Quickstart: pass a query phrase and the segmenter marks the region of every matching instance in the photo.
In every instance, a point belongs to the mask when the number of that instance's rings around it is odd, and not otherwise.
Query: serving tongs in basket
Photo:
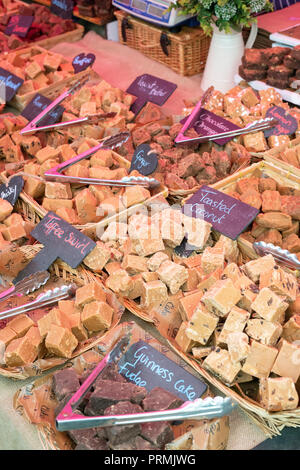
[[[267,118],[258,120],[252,123],[246,127],[234,130],[211,135],[192,137],[185,136],[186,131],[192,127],[195,123],[197,119],[198,114],[200,110],[205,104],[209,99],[214,89],[213,87],[209,87],[204,93],[199,101],[196,105],[186,121],[183,125],[180,131],[174,141],[177,144],[185,143],[190,142],[195,142],[199,143],[218,140],[219,139],[229,138],[233,138],[237,136],[265,130],[273,127],[277,124],[277,120],[273,118]]]
[[[88,158],[99,150],[102,149],[114,149],[125,143],[128,139],[130,134],[127,132],[123,132],[104,139],[99,145],[95,146],[84,152],[52,168],[44,173],[44,178],[48,181],[53,181],[73,183],[98,185],[105,186],[126,187],[138,185],[148,188],[154,188],[160,184],[156,179],[147,177],[137,176],[128,176],[124,177],[119,180],[112,180],[93,178],[89,178],[70,176],[62,174],[63,171],[82,160]]]
[[[89,75],[79,80],[67,90],[65,91],[51,103],[43,110],[31,121],[19,132],[23,135],[31,134],[38,131],[48,131],[53,130],[71,125],[74,125],[86,122],[95,123],[100,120],[116,117],[116,112],[104,113],[98,113],[85,116],[74,120],[61,122],[59,123],[42,126],[37,125],[56,107],[64,100],[73,94],[77,91],[90,79]]]
[[[68,299],[74,296],[77,288],[76,284],[71,284],[67,285],[64,285],[50,289],[42,293],[33,301],[23,305],[0,312],[0,320],[23,313],[48,306],[58,302],[59,301]]]
[[[253,246],[257,254],[261,256],[271,254],[274,258],[278,264],[282,265],[294,270],[300,270],[300,261],[295,254],[291,253],[290,252],[272,244],[261,241],[262,242],[253,242]]]
[[[16,296],[21,297],[28,294],[33,292],[38,289],[42,286],[46,284],[49,279],[50,275],[49,271],[39,271],[29,275],[4,291],[0,293],[0,302],[8,299],[11,297]]]
[[[209,397],[204,399],[199,398],[193,401],[186,402],[180,407],[175,409],[160,411],[108,416],[86,416],[76,413],[76,409],[79,405],[103,369],[110,363],[116,363],[120,358],[129,345],[129,333],[127,333],[96,367],[74,395],[71,398],[56,418],[56,428],[60,431],[65,431],[73,429],[84,429],[99,426],[105,427],[115,425],[124,425],[141,423],[146,422],[171,421],[190,419],[211,419],[230,414],[235,406],[230,398],[225,398],[219,397],[213,398]]]

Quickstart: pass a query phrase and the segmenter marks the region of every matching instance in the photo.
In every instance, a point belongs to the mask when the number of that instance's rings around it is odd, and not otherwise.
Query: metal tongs
[[[36,309],[45,307],[53,304],[58,302],[58,301],[67,299],[71,297],[75,294],[77,287],[74,283],[69,285],[65,285],[48,290],[42,293],[33,301],[23,305],[10,309],[4,311],[0,313],[0,320]]]
[[[1,302],[10,298],[11,297],[16,296],[21,297],[28,294],[33,292],[41,287],[41,286],[46,284],[51,274],[47,271],[40,271],[35,273],[34,273],[27,276],[23,279],[4,291],[0,293],[0,300]]]
[[[81,80],[78,80],[74,85],[64,92],[42,111],[19,132],[23,135],[30,134],[39,131],[47,131],[60,128],[78,124],[86,122],[94,123],[100,120],[111,118],[115,117],[116,113],[112,112],[108,113],[98,113],[89,115],[70,121],[66,121],[54,124],[42,126],[39,127],[38,124],[57,106],[64,100],[73,94],[77,91],[89,80],[89,75]]]
[[[274,127],[278,122],[273,118],[267,118],[256,121],[244,128],[237,129],[232,131],[228,131],[217,134],[202,136],[192,137],[188,137],[184,135],[187,130],[193,126],[197,119],[198,114],[200,110],[209,99],[214,89],[213,87],[209,87],[206,91],[201,98],[186,121],[183,125],[179,133],[175,139],[175,143],[179,144],[187,142],[198,142],[200,143],[215,140],[227,138],[232,138],[241,135],[247,134],[251,132],[256,132],[268,129]]]
[[[63,171],[80,161],[89,157],[101,149],[113,149],[118,147],[125,143],[128,139],[130,134],[128,132],[124,132],[105,139],[98,145],[56,166],[45,172],[44,176],[47,181],[69,182],[70,183],[89,184],[105,186],[125,187],[139,185],[148,188],[154,188],[160,184],[156,179],[147,177],[131,176],[124,177],[119,180],[112,180],[93,178],[89,178],[70,176],[62,174]]]
[[[59,431],[65,431],[73,429],[81,429],[92,428],[98,426],[126,425],[147,422],[170,421],[189,419],[211,419],[230,414],[235,406],[230,398],[225,398],[219,397],[213,398],[209,397],[204,399],[199,398],[191,402],[185,402],[180,408],[169,410],[110,416],[86,416],[76,413],[76,409],[97,378],[100,373],[108,363],[116,363],[129,345],[129,334],[126,334],[117,344],[110,353],[108,353],[83,383],[76,393],[74,394],[56,418],[56,426]]]
[[[285,266],[291,269],[300,270],[300,261],[295,254],[291,253],[290,252],[272,244],[261,241],[262,242],[256,242],[252,244],[256,252],[261,256],[269,254],[273,256],[277,263]]]

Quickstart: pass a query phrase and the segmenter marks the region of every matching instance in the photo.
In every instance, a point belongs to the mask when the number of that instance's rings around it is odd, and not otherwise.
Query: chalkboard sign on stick
[[[133,156],[131,162],[130,172],[136,170],[143,175],[146,176],[152,173],[156,170],[158,163],[157,155],[153,149],[147,144],[141,144],[136,148]]]
[[[20,193],[22,190],[24,185],[24,181],[22,177],[20,176],[14,176],[14,177],[10,179],[8,183],[0,185],[0,198],[7,200],[13,207],[16,202]]]
[[[8,24],[4,32],[5,32],[6,35],[10,35],[14,34],[20,37],[26,37],[27,34],[33,22],[34,18],[33,16],[17,15],[13,15],[10,19]]]

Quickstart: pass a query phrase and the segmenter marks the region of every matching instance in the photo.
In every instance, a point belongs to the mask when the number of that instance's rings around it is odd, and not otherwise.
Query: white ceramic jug
[[[255,41],[257,34],[257,24],[253,23],[251,28],[250,35],[245,46],[241,32],[233,31],[230,33],[221,32],[215,25],[211,42],[201,85],[202,90],[206,90],[210,86],[214,86],[215,89],[225,93],[233,87],[235,86],[234,77],[238,72],[238,68],[241,63],[241,59],[244,53],[244,48],[251,48]]]

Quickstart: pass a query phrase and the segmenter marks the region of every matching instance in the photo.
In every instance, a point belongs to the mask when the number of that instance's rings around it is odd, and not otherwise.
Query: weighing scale
[[[112,4],[120,9],[125,11],[132,15],[140,18],[144,20],[171,28],[193,17],[193,15],[181,15],[179,9],[168,11],[169,6],[173,3],[176,3],[172,0],[113,0]]]

